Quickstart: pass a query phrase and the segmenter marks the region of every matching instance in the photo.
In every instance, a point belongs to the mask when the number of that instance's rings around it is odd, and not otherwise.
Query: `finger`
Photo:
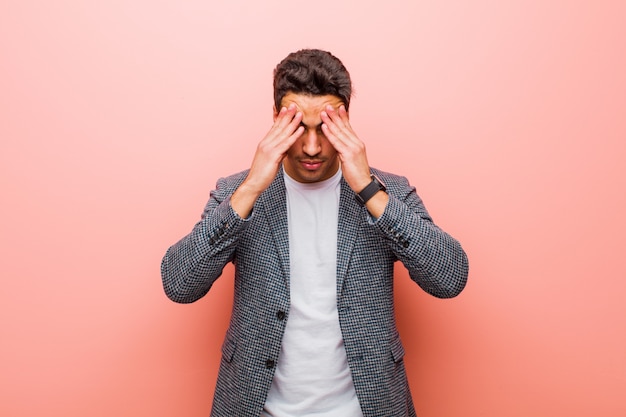
[[[349,117],[344,105],[341,105],[337,110],[331,106],[329,104],[326,108],[326,112],[330,119],[341,128],[345,128],[350,129]]]
[[[282,154],[286,154],[288,150],[297,140],[304,132],[305,128],[299,124],[302,118],[302,113],[297,113],[290,124],[276,138],[275,145]]]
[[[342,120],[338,119],[338,116],[335,112],[332,116],[336,117],[333,119],[329,113],[324,110],[321,114],[321,118],[323,123],[322,126],[323,131],[327,137],[330,135],[334,136],[336,140],[348,143],[351,142],[359,142],[355,135],[350,126],[345,124]],[[329,138],[330,141],[334,138]]]
[[[303,126],[298,126],[294,132],[288,138],[285,142],[285,144],[287,148],[285,151],[286,152],[297,140],[303,134],[305,130]]]
[[[288,127],[289,130],[293,131],[297,129],[298,127],[302,127],[301,123],[303,119],[303,113],[300,111],[296,111],[290,121]]]
[[[300,112],[296,112],[293,118],[289,122],[288,124],[278,131],[277,141],[281,142],[285,141],[289,143],[289,147],[300,136],[301,136],[304,131],[304,127],[300,125],[304,114]]]
[[[336,135],[340,132],[341,128],[337,123],[331,116],[334,116],[334,111],[329,108],[326,108],[328,109],[324,110],[320,113],[321,119],[323,123],[322,126],[325,126],[329,128],[332,133]]]
[[[286,110],[280,114],[280,118],[281,122],[289,122],[294,116],[297,112],[298,110],[295,104],[291,103],[288,108],[282,107]]]
[[[351,133],[349,134],[356,136],[350,124],[349,119],[349,115],[343,104],[337,110],[331,106],[327,106],[326,113],[328,117],[339,129],[344,130]]]
[[[330,143],[340,155],[340,156],[344,156],[353,153],[352,148],[355,148],[356,143],[346,137],[345,135],[333,133],[328,126],[324,124],[322,127],[322,131]]]
[[[295,110],[294,106],[284,107],[284,105],[276,115],[275,114],[272,130],[280,130],[286,126],[291,120],[295,114],[296,110]]]
[[[282,108],[270,132],[270,136],[268,139],[273,142],[276,141],[282,141],[294,134],[300,125],[303,117],[302,113],[298,111],[294,105],[293,107],[288,109]]]
[[[339,151],[338,146],[341,146],[342,144],[341,142],[333,132],[329,126],[328,122],[323,122],[321,126],[322,132],[324,135],[335,149]]]
[[[345,107],[346,106],[342,104],[339,108],[338,112],[339,116],[344,123],[349,126],[349,115]]]
[[[324,122],[332,126],[336,125],[337,128],[343,128],[343,122],[339,117],[336,111],[332,106],[328,105],[321,113],[321,117]]]

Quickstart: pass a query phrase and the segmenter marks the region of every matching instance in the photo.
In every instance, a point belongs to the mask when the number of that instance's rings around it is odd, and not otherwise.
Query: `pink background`
[[[397,268],[397,314],[408,355],[406,361],[419,417],[626,416],[626,268],[624,258],[626,243],[626,3],[617,0],[344,1],[291,2],[275,1],[20,0],[0,3],[0,171],[1,175],[0,416],[208,416],[232,294],[231,268],[208,296],[193,305],[177,305],[164,298],[158,267],[165,249],[189,231],[197,220],[217,178],[248,167],[257,143],[271,126],[273,66],[289,52],[305,47],[327,48],[341,58],[352,73],[356,92],[350,111],[353,126],[367,144],[371,164],[410,177],[437,222],[462,242],[470,258],[470,280],[465,292],[455,300],[434,300],[410,282],[402,266]]]

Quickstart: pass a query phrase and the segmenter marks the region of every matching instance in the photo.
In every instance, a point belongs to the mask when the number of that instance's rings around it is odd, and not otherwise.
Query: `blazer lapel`
[[[265,216],[270,226],[274,238],[281,262],[286,286],[289,288],[289,276],[290,272],[288,220],[286,198],[286,193],[283,176],[282,169],[281,169],[274,180],[266,190],[259,198],[258,202],[265,212]]]
[[[361,220],[363,216],[362,208],[355,200],[354,193],[342,177],[341,185],[338,219],[337,250],[337,297],[341,298],[343,283],[345,279],[349,262],[354,246]]]
[[[338,218],[337,249],[337,296],[340,298],[349,262],[354,246],[361,220],[354,220],[363,218],[363,210],[354,199],[354,193],[342,177],[341,182]],[[274,238],[281,262],[286,286],[289,288],[290,265],[289,248],[288,217],[287,213],[286,194],[282,170],[280,170],[275,179],[265,192],[261,195],[258,201],[260,207],[264,210]]]

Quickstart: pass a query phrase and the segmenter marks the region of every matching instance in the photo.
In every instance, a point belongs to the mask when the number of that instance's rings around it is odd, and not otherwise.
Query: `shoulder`
[[[404,190],[408,188],[412,189],[413,188],[406,177],[396,174],[388,172],[372,167],[370,167],[372,173],[378,177],[385,185],[389,191],[397,191]]]
[[[213,194],[223,196],[227,196],[234,193],[248,176],[250,170],[247,169],[242,171],[235,173],[225,177],[220,177],[217,181]],[[271,189],[275,191],[274,184],[282,184],[282,172],[280,169],[272,183],[265,192],[272,192]]]
[[[230,175],[225,177],[220,178],[221,181],[224,181],[229,183],[233,182],[237,182],[241,183],[247,176],[249,172],[249,168],[245,170],[241,171]]]
[[[233,192],[238,188],[248,175],[249,169],[224,177],[218,178],[216,186],[216,191],[221,191],[229,194]]]

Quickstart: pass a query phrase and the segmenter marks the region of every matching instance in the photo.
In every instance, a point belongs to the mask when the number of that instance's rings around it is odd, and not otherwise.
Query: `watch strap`
[[[387,189],[384,185],[375,175],[371,174],[372,181],[360,192],[355,194],[355,198],[358,203],[364,206],[378,191],[384,191]]]

